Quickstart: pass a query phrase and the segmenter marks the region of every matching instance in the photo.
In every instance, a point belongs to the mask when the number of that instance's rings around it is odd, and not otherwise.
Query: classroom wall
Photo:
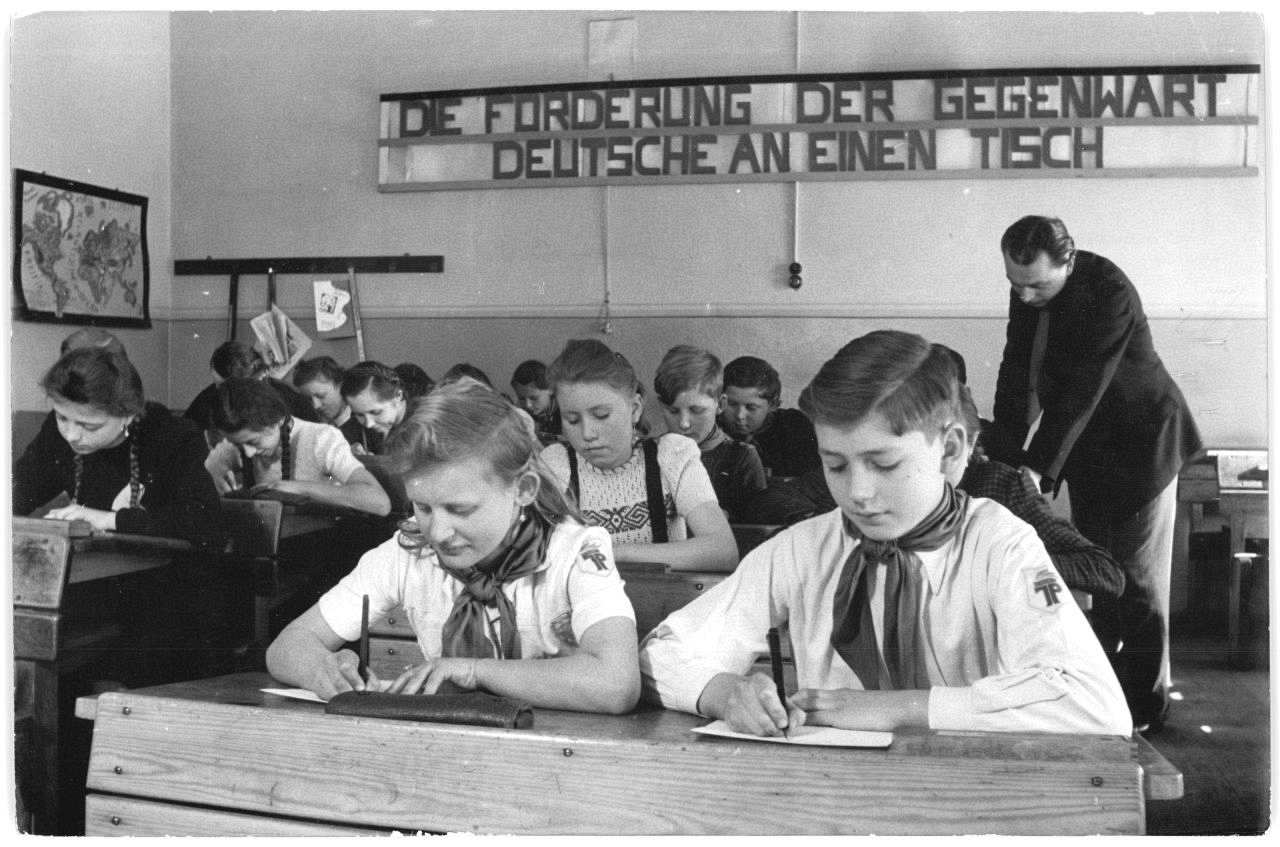
[[[141,374],[147,396],[162,402],[169,402],[169,313],[171,305],[170,194],[170,19],[168,13],[40,13],[11,20],[9,166],[147,196],[152,329],[115,329]],[[58,324],[10,321],[10,398],[12,410],[43,411],[49,408],[36,382],[56,359],[62,339],[77,327]]]
[[[1264,179],[965,180],[498,190],[380,194],[375,190],[378,95],[403,91],[669,76],[1141,64],[1260,63],[1264,56],[1261,18],[1246,14],[686,12],[430,12],[174,13],[171,19],[173,257],[180,258],[422,253],[444,255],[444,274],[364,276],[359,280],[367,356],[393,363],[412,359],[437,376],[455,361],[471,360],[502,384],[523,357],[553,357],[565,338],[599,332],[605,292],[612,308],[608,342],[629,355],[647,381],[667,345],[700,341],[727,359],[748,352],[773,360],[784,377],[784,401],[790,404],[818,364],[850,337],[875,327],[898,326],[950,344],[967,356],[979,406],[989,410],[1003,338],[1007,292],[997,243],[1004,226],[1025,213],[1059,214],[1082,246],[1110,256],[1129,272],[1145,299],[1159,349],[1212,445],[1258,445],[1266,441],[1266,240]],[[171,400],[181,407],[206,383],[208,354],[225,337],[226,279],[186,277],[174,280]],[[588,64],[591,19],[634,17],[638,36],[633,55],[597,67]],[[280,304],[310,331],[310,278],[280,278]],[[264,279],[242,279],[241,316],[251,316],[266,305]],[[356,346],[350,341],[319,343],[316,349],[351,363]],[[786,265],[795,258],[804,264],[804,286],[795,292],[786,285]]]

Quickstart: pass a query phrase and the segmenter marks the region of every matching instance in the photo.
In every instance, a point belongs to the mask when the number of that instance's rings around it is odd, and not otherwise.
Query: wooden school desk
[[[15,675],[15,720],[18,740],[22,746],[19,785],[29,806],[38,832],[50,832],[58,818],[64,754],[59,711],[59,679],[121,633],[121,622],[98,614],[94,584],[106,586],[109,579],[161,568],[173,561],[175,555],[193,549],[187,541],[149,536],[94,532],[86,522],[13,517],[13,619]],[[73,602],[68,586],[85,585]]]
[[[900,733],[889,749],[836,749],[700,738],[688,730],[706,721],[695,716],[647,708],[620,717],[537,709],[533,729],[512,730],[325,715],[321,705],[290,700],[258,691],[276,685],[266,674],[242,674],[79,699],[77,715],[95,721],[86,804],[86,835],[259,835],[405,831],[547,834],[1140,833],[1145,829],[1141,771],[1132,741],[1118,737],[924,732]]]

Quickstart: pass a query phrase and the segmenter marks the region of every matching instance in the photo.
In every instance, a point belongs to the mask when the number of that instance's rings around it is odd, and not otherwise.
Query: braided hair
[[[145,412],[145,401],[140,377],[134,367],[124,355],[109,348],[87,347],[71,349],[60,358],[43,377],[40,384],[50,397],[67,402],[88,406],[115,417],[138,418]],[[139,507],[141,492],[138,438],[125,427],[130,446],[130,509]],[[79,505],[84,474],[84,457],[78,453],[73,456],[74,476],[72,500]]]
[[[129,433],[129,478],[130,496],[129,508],[139,508],[141,496],[141,476],[139,458],[139,448],[138,439]],[[84,455],[76,452],[73,456],[74,472],[74,480],[73,491],[71,499],[73,503],[80,505],[80,495],[84,471]]]
[[[292,480],[291,430],[293,421],[292,417],[286,417],[279,425],[279,434],[281,454],[281,480]],[[242,467],[245,487],[252,488],[256,483],[256,475],[254,463],[246,454],[242,445],[236,445],[239,453]]]
[[[224,435],[230,435],[244,430],[261,431],[278,425],[281,447],[281,479],[292,479],[292,460],[290,438],[292,419],[285,401],[269,384],[255,378],[231,377],[219,384],[217,390],[217,399],[213,409],[212,420],[214,427]],[[237,445],[241,460],[246,488],[256,484],[253,462],[247,457],[242,446]]]

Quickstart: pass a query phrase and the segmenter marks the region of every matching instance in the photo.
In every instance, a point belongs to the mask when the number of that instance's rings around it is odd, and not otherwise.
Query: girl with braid
[[[356,459],[341,432],[333,426],[293,418],[283,400],[270,386],[252,378],[232,377],[219,384],[211,420],[225,440],[213,447],[204,465],[221,494],[243,490],[252,496],[288,500],[301,500],[384,516],[390,511],[390,499],[374,477]]]
[[[350,689],[433,694],[448,682],[451,689],[479,689],[549,708],[622,714],[634,707],[639,691],[634,615],[614,563],[609,534],[602,528],[586,527],[539,455],[540,445],[526,415],[499,394],[479,384],[463,381],[434,389],[398,429],[387,450],[400,463],[414,515],[392,539],[363,555],[357,567],[279,635],[267,652],[267,669],[281,682],[303,686],[326,698]],[[368,596],[371,619],[402,604],[426,659],[385,680],[371,669],[366,682],[358,672],[356,655],[343,647],[361,634],[362,597]]]
[[[164,406],[145,401],[140,376],[125,356],[102,348],[71,349],[47,372],[41,381],[55,412],[14,465],[13,513],[25,516],[64,492],[71,502],[46,512],[44,518],[86,521],[97,530],[170,537],[192,541],[199,550],[217,551],[224,543],[218,495],[203,466],[207,448],[197,425],[171,415]]]

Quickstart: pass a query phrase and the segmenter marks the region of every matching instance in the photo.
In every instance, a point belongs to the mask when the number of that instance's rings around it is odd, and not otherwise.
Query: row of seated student
[[[550,415],[561,416],[546,366],[532,360],[520,364],[510,382],[544,443],[566,441],[547,455],[591,522],[609,529],[625,560],[661,560],[678,569],[731,570],[738,562],[711,504],[743,520],[775,508],[768,521],[786,525],[835,507],[821,474],[812,425],[800,411],[779,408],[780,381],[770,364],[754,357],[737,358],[722,374],[718,358],[702,349],[682,345],[667,351],[653,382],[668,430],[694,439],[715,496],[709,496],[701,475],[690,471],[692,451],[680,439],[642,439],[638,410],[642,397],[638,379],[625,358],[597,342],[574,341],[556,361],[558,393],[606,398],[608,404],[569,412],[571,438],[551,433]],[[257,495],[301,498],[378,515],[388,511],[380,488],[392,495],[394,520],[410,512],[398,482],[382,465],[365,461],[377,482],[325,431],[270,402],[273,393],[286,402],[290,396],[279,381],[261,380],[262,368],[254,367],[257,377],[229,377],[192,405],[209,411],[204,427],[223,441],[204,462],[222,494],[252,489]],[[363,454],[402,422],[432,383],[419,367],[403,364],[395,369],[365,361],[344,372],[329,356],[301,362],[293,381],[321,418],[340,428],[356,454]],[[1039,529],[1069,586],[1104,596],[1117,596],[1123,579],[1106,554],[1059,519],[1004,466],[974,462],[968,475],[986,478],[985,489]],[[260,361],[246,344],[228,341],[214,353],[215,372],[228,372],[226,362]],[[445,373],[445,383],[467,377],[492,387],[485,373],[464,363]],[[746,441],[727,439],[714,414],[722,404],[726,413],[719,419]],[[362,537],[375,541],[395,530],[393,522],[384,532]],[[951,350],[964,383],[964,359]],[[760,472],[764,456],[779,473]],[[588,476],[585,495],[580,484],[584,467]],[[585,464],[577,457],[573,443],[584,453]],[[1001,486],[993,485],[999,468]],[[967,478],[960,486],[979,484]]]
[[[395,690],[433,690],[443,681],[528,697],[538,703],[615,711],[635,702],[635,633],[618,638],[631,614],[612,562],[654,559],[687,568],[733,570],[738,554],[697,441],[678,433],[710,431],[702,442],[723,443],[707,422],[715,386],[696,374],[718,369],[704,351],[680,346],[669,353],[654,382],[672,433],[645,439],[638,428],[642,404],[639,379],[625,358],[598,341],[574,340],[547,369],[546,382],[562,420],[562,440],[543,448],[532,418],[470,374],[412,401],[386,424],[385,453],[409,470],[401,476],[415,520],[360,559],[359,565],[284,632],[268,656],[277,677],[330,691],[353,683],[343,642],[351,637],[351,597],[377,595],[379,612],[403,602],[431,660],[386,684]],[[954,352],[902,333],[873,333],[846,346],[803,393],[804,415],[826,429],[828,495],[841,506],[750,554],[711,605],[676,614],[647,637],[643,665],[652,695],[670,706],[726,717],[738,727],[769,734],[798,719],[866,724],[849,702],[801,692],[785,707],[738,667],[770,625],[783,622],[825,636],[798,649],[799,678],[826,686],[854,669],[867,680],[867,612],[888,613],[890,585],[869,584],[859,551],[897,538],[884,554],[909,559],[945,548],[954,560],[976,534],[955,529],[986,509],[966,510],[967,494],[952,487],[970,463],[977,417]],[[273,384],[251,377],[229,377],[216,386],[211,425],[225,440],[207,454],[196,428],[188,428],[183,456],[159,463],[141,458],[164,442],[147,428],[182,429],[163,407],[146,408],[136,372],[121,354],[92,349],[68,352],[41,381],[53,403],[52,421],[15,466],[15,510],[22,513],[61,485],[74,502],[49,516],[86,519],[102,530],[125,527],[192,539],[218,528],[217,489],[264,486],[378,514],[390,510],[389,498],[357,461],[337,429],[293,418]],[[1066,729],[1112,726],[1109,680],[1091,665],[1096,639],[1078,639],[1079,609],[1049,589],[1058,576],[1034,530],[996,510],[1000,555],[978,550],[983,578],[952,597],[933,584],[944,577],[956,581],[957,563],[945,557],[928,570],[942,643],[967,645],[961,655],[916,665],[887,649],[891,619],[879,621],[887,658],[878,671],[887,687],[908,689],[901,674],[949,686],[976,683],[963,697],[882,698],[878,721],[988,726],[985,712],[1015,710],[1024,717],[1005,728],[1042,728],[1050,717]],[[867,394],[866,382],[878,388],[897,360],[916,358],[903,383],[930,375],[936,410],[895,409],[890,401],[903,390]],[[1070,642],[1052,671],[984,684],[973,669],[1019,667]],[[742,650],[721,673],[691,680],[675,678],[709,666],[697,645],[718,643],[726,633]],[[877,515],[858,511],[860,491],[838,489],[840,476],[855,476],[891,506]],[[565,655],[549,676],[532,666],[479,660]],[[298,483],[295,468],[315,466],[328,483],[321,494]],[[921,490],[933,451],[940,451],[936,481],[943,500]],[[489,607],[501,619],[499,645],[484,636]],[[981,604],[986,616],[946,614],[950,603]],[[547,568],[554,551],[559,563],[550,582],[520,579]],[[866,606],[836,622],[822,614],[833,607]],[[405,595],[406,575],[435,583]],[[191,509],[201,518],[180,523],[162,518]],[[194,491],[154,499],[167,483]],[[897,458],[883,466],[854,447]],[[614,683],[585,696],[586,680]],[[501,462],[492,454],[503,444],[515,452]],[[723,627],[689,636],[680,627]],[[999,656],[980,655],[984,644],[998,644]],[[814,561],[824,564],[821,578],[808,579]],[[981,583],[991,596],[968,596]],[[1092,562],[1098,550],[1074,551]],[[412,567],[424,557],[439,568]],[[903,631],[904,645],[923,636]],[[193,455],[208,473],[193,473]],[[371,382],[343,399],[370,391]]]
[[[659,507],[678,545],[681,525],[711,525],[705,539],[724,536],[709,479],[690,440],[662,435],[651,448],[636,432],[640,409],[634,370],[600,342],[571,341],[548,369],[569,445],[542,447],[528,419],[491,389],[467,380],[431,391],[388,440],[387,454],[399,460],[415,520],[375,549],[276,638],[265,657],[273,677],[327,696],[350,689],[429,694],[448,687],[485,690],[545,707],[618,713],[630,710],[641,696],[667,707],[722,718],[741,731],[770,736],[806,722],[872,730],[924,725],[935,729],[1049,731],[1128,735],[1133,726],[1118,682],[1084,615],[1065,589],[1034,529],[999,505],[953,488],[973,445],[954,356],[917,336],[884,330],[852,341],[826,363],[801,395],[801,409],[814,423],[835,508],[779,534],[748,554],[728,578],[645,634],[639,634],[616,565],[634,543],[627,534],[643,519],[632,506],[647,501],[645,476],[670,482],[672,505]],[[392,679],[361,678],[355,654],[345,646],[358,637],[364,596],[374,617],[402,605],[426,658]],[[780,700],[772,679],[750,671],[771,627],[789,625],[799,690]],[[564,485],[576,476],[582,510]]]

